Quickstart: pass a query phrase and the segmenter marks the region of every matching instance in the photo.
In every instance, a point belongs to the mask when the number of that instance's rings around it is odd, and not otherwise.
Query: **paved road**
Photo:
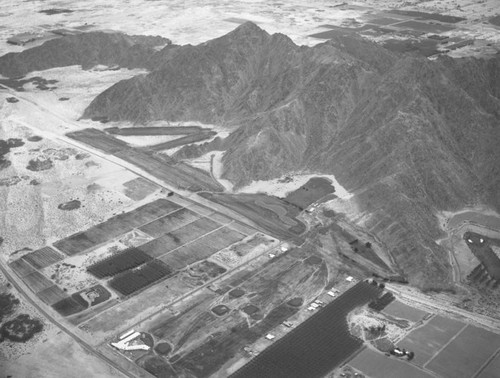
[[[476,323],[484,326],[499,333],[500,331],[500,322],[496,319],[491,318],[486,316],[469,312],[456,307],[451,302],[447,303],[441,299],[439,301],[433,298],[419,292],[415,289],[407,286],[390,283],[386,283],[386,288],[395,293],[398,297],[411,306],[418,304],[431,309],[437,310],[459,316],[460,317],[468,319]]]

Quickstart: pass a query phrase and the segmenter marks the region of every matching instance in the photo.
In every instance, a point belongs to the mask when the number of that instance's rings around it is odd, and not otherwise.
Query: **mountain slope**
[[[16,77],[23,76],[30,72],[72,65],[81,65],[84,70],[99,64],[108,65],[117,65],[127,68],[147,68],[149,60],[156,54],[155,47],[169,43],[169,39],[157,37],[129,36],[119,33],[89,32],[50,40],[39,46],[17,53],[8,53],[0,58],[0,74],[6,77]]]
[[[339,36],[328,42],[311,48],[295,46],[286,36],[269,34],[248,22],[227,35],[198,46],[186,46],[162,52],[151,74],[118,83],[98,96],[86,110],[83,117],[105,116],[113,120],[128,120],[139,123],[160,119],[222,123],[235,129],[217,148],[224,148],[224,177],[239,185],[258,179],[275,178],[287,172],[304,169],[334,174],[342,185],[355,194],[361,210],[365,215],[363,224],[389,246],[398,263],[409,275],[412,283],[423,288],[448,288],[451,282],[447,252],[434,242],[441,236],[435,213],[442,210],[457,210],[469,204],[481,203],[500,211],[500,151],[497,147],[500,142],[500,58],[488,60],[443,58],[433,62],[418,56],[391,53],[382,47],[355,37]],[[190,147],[189,155],[197,153]]]

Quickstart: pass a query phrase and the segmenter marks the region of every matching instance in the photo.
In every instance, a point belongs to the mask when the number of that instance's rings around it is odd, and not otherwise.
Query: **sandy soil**
[[[236,192],[241,193],[264,193],[279,197],[286,197],[287,194],[301,187],[310,179],[314,177],[321,177],[330,180],[335,188],[334,194],[343,199],[348,199],[354,196],[350,193],[339,184],[333,175],[316,174],[290,173],[285,176],[289,177],[293,180],[289,182],[281,182],[285,177],[277,179],[264,181],[260,180],[258,181],[254,181],[250,184],[241,188]]]
[[[393,323],[387,320],[383,314],[370,311],[366,308],[363,308],[348,315],[348,323],[351,329],[359,327],[362,329],[364,328],[377,327],[385,325],[386,327],[386,335],[390,340],[394,341],[399,339],[403,337],[409,330],[404,330]]]
[[[90,355],[84,350],[72,339],[50,323],[44,320],[36,310],[30,305],[21,300],[19,307],[9,318],[14,317],[22,313],[42,320],[44,324],[44,330],[25,343],[16,343],[4,340],[0,345],[0,374],[3,378],[7,376],[29,378],[68,378],[85,376],[92,377],[119,377],[123,376],[98,359]],[[14,288],[6,288],[6,280],[0,272],[0,291],[8,291],[15,295],[18,299],[22,299]]]
[[[35,345],[27,348],[30,352],[16,358],[11,358],[2,365],[2,372],[5,376],[10,375],[14,377],[33,378],[47,377],[54,378],[101,377],[122,377],[123,375],[115,370],[105,363],[94,357],[82,348],[72,339],[61,331],[54,327],[44,332]]]
[[[55,80],[59,81],[53,85],[58,88],[51,90],[39,90],[31,83],[26,84],[24,87],[26,91],[20,94],[24,97],[30,98],[36,101],[40,105],[49,107],[55,113],[72,120],[76,121],[82,114],[84,110],[97,95],[120,80],[124,80],[148,72],[144,70],[136,69],[131,70],[127,69],[98,71],[99,70],[82,70],[80,66],[61,67],[42,71],[37,71],[30,73],[25,77],[28,78],[39,76],[49,80]],[[109,124],[104,125],[97,122],[85,121],[97,126],[102,125],[109,128]],[[70,99],[66,101],[60,101],[59,99],[65,97]]]
[[[62,102],[69,108],[68,112],[59,109],[56,105],[61,106],[53,93],[35,93],[23,92],[22,96],[32,96],[37,101],[40,96],[42,107],[24,100],[14,104],[5,103],[6,93],[0,95],[0,138],[22,138],[26,144],[12,150],[8,158],[13,162],[10,168],[0,171],[0,179],[22,177],[17,186],[0,186],[0,229],[4,230],[4,242],[0,249],[0,254],[7,254],[25,247],[35,249],[80,230],[87,228],[131,207],[138,203],[125,195],[125,183],[138,177],[129,171],[105,160],[91,155],[70,144],[65,143],[59,139],[61,134],[74,127],[86,127],[72,120],[88,99],[82,98],[76,108],[66,102]],[[33,159],[50,159],[53,164],[52,168],[42,171],[27,170],[28,162]],[[57,208],[58,204],[78,198],[82,204],[80,208],[72,211],[62,211]],[[29,142],[26,137],[38,135],[44,138],[38,142]],[[76,78],[81,70],[73,68],[65,69]],[[141,200],[139,203],[147,202],[159,194],[154,193]],[[121,78],[114,76],[113,81]],[[106,76],[108,72],[99,73]],[[95,93],[95,88],[89,92]]]

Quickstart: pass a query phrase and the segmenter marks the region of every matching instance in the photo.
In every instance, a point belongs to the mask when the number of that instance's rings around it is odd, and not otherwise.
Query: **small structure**
[[[351,282],[355,281],[353,280],[355,279],[351,276],[348,276],[346,279],[346,281]]]
[[[130,344],[131,342],[141,335],[141,333],[139,332],[133,332],[133,330],[132,329],[132,333],[128,332],[122,335],[123,337],[122,339],[120,336],[120,341],[116,343],[111,343],[112,346],[120,350],[128,351],[137,350],[143,350],[147,351],[151,348],[147,345],[143,344]]]
[[[271,334],[267,334],[265,337],[266,339],[271,340],[275,339],[275,336]]]
[[[132,329],[130,330],[129,331],[125,333],[120,336],[119,337],[120,341],[121,340],[131,335],[136,331]]]
[[[328,291],[327,294],[332,297],[335,297],[337,295],[332,291]]]
[[[275,257],[275,255],[276,254],[270,253],[268,255],[270,259],[271,257],[271,259]]]
[[[288,321],[284,321],[282,324],[288,328],[292,328],[293,327],[293,323],[292,323]]]

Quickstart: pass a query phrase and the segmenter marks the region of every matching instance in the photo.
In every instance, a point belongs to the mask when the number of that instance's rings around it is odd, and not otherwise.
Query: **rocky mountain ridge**
[[[209,123],[221,123],[235,130],[215,148],[224,150],[224,177],[241,186],[252,180],[276,178],[289,171],[308,170],[335,174],[341,184],[354,193],[363,212],[369,214],[365,226],[387,243],[398,263],[410,276],[413,283],[426,288],[447,288],[450,282],[450,269],[446,251],[434,242],[441,236],[435,215],[440,210],[455,210],[471,204],[481,203],[500,209],[500,193],[496,189],[500,183],[500,150],[496,147],[500,142],[500,59],[485,60],[441,58],[434,62],[414,55],[395,54],[376,44],[354,37],[340,36],[313,48],[296,46],[285,35],[270,35],[253,24],[245,24],[227,35],[198,46],[180,47],[168,58],[168,62],[146,76],[121,82],[98,96],[85,112],[84,117],[105,116],[117,120],[129,120],[140,123],[158,119],[177,121],[197,120]],[[176,155],[196,155],[196,147],[189,147]],[[205,153],[210,150],[210,144],[197,149]]]
[[[171,41],[164,37],[130,36],[120,33],[100,32],[90,32],[66,36],[47,41],[43,44],[18,53],[8,53],[0,58],[0,75],[10,78],[21,77],[31,72],[64,66],[81,65],[84,70],[99,64],[111,66],[116,65],[126,68],[149,68],[149,61],[157,52],[156,47],[168,45],[165,50],[171,49]]]
[[[447,252],[435,242],[441,235],[436,213],[443,210],[452,211],[474,204],[482,204],[500,211],[500,151],[497,147],[500,143],[500,57],[484,60],[472,58],[454,59],[446,57],[431,61],[415,55],[393,53],[374,43],[356,37],[340,35],[325,43],[312,47],[297,46],[287,37],[280,34],[270,35],[252,23],[246,23],[227,35],[196,46],[169,47],[153,54],[146,60],[151,73],[120,82],[100,94],[85,111],[83,118],[106,117],[111,120],[126,120],[141,124],[156,120],[191,121],[222,124],[233,131],[226,139],[182,149],[176,155],[195,157],[214,149],[225,151],[223,176],[240,187],[250,181],[277,178],[288,172],[303,170],[333,174],[346,189],[354,193],[363,218],[363,225],[387,245],[398,264],[409,275],[411,283],[426,289],[446,289],[450,287],[451,274]]]

